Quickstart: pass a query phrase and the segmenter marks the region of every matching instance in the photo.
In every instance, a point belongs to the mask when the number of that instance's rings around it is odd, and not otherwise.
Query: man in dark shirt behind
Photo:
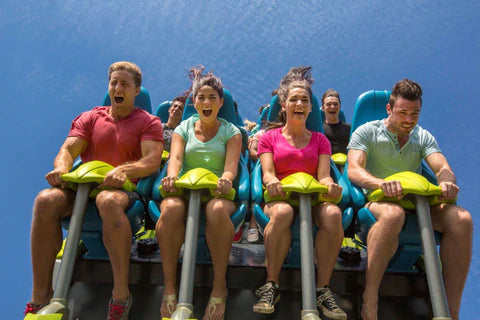
[[[322,104],[321,109],[325,115],[325,120],[323,124],[324,129],[324,133],[330,142],[332,149],[332,154],[341,153],[347,154],[347,148],[350,133],[351,125],[343,122],[339,118],[341,103],[339,93],[335,90],[329,89],[322,95]]]

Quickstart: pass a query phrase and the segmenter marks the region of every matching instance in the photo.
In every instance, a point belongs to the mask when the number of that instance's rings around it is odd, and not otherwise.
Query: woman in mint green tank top
[[[178,176],[191,169],[199,167],[206,168],[213,172],[219,177],[217,190],[218,194],[227,193],[232,187],[232,182],[236,176],[241,149],[241,135],[239,129],[228,122],[216,116],[223,104],[223,88],[220,79],[210,73],[202,75],[203,67],[198,69],[192,68],[190,75],[193,80],[192,87],[192,96],[195,108],[198,114],[184,121],[176,128],[172,138],[170,158],[167,170],[167,176],[161,181],[165,191],[175,191],[174,183]],[[225,279],[234,230],[230,217],[235,211],[235,205],[232,201],[221,198],[215,198],[206,203],[205,209],[206,224],[205,229],[207,243],[211,254],[214,272],[213,287],[205,313],[204,319],[223,319],[227,294],[227,288]],[[175,309],[177,301],[177,289],[176,278],[177,264],[181,247],[184,241],[186,219],[188,204],[184,198],[172,196],[164,199],[160,204],[161,214],[156,226],[156,234],[160,248],[165,286],[163,298],[160,310],[162,317],[169,318]]]

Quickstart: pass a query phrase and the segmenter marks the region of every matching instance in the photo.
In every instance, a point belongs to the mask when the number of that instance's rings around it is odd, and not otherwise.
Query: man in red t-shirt
[[[72,168],[74,159],[80,156],[83,162],[94,160],[102,160],[116,167],[106,175],[101,187],[115,188],[101,191],[95,200],[102,221],[103,239],[112,265],[114,284],[108,319],[112,313],[121,313],[121,319],[128,319],[128,314],[132,301],[128,286],[128,277],[131,246],[131,228],[125,212],[131,201],[132,195],[120,189],[127,179],[135,180],[150,175],[159,168],[163,149],[163,134],[160,119],[134,106],[134,101],[140,90],[142,75],[138,66],[129,62],[116,62],[110,66],[108,90],[112,106],[97,107],[80,115],[74,120],[69,134],[54,161],[54,169],[46,174],[45,178],[52,187],[40,192],[34,202],[31,235],[31,247],[33,278],[32,297],[26,308],[25,313],[35,313],[44,305],[48,303],[52,296],[52,274],[55,258],[62,244],[61,218],[71,215],[76,193],[62,188],[61,176]]]

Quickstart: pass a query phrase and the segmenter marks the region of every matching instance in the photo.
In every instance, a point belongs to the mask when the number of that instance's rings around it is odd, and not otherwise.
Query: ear
[[[138,96],[139,92],[140,94],[141,87],[136,87],[136,92],[135,96]]]
[[[387,114],[390,116],[392,111],[392,108],[390,104],[387,104],[386,107]]]
[[[325,111],[325,109],[323,105],[322,105],[320,109],[323,111]]]
[[[285,103],[283,102],[280,103],[281,109],[281,110],[286,111],[285,108]]]
[[[224,98],[220,98],[220,108],[223,107],[224,102]]]

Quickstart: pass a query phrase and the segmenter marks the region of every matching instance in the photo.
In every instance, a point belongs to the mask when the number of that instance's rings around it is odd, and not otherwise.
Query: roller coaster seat
[[[102,223],[96,206],[94,200],[90,200],[87,205],[82,230],[81,239],[87,251],[84,257],[92,259],[108,259],[108,255],[104,246],[102,238]],[[141,200],[136,200],[126,213],[130,223],[132,234],[135,235],[143,226],[143,222],[145,214],[145,205]],[[147,90],[142,86],[140,92],[135,99],[135,106],[151,113],[151,105],[150,96]],[[141,178],[137,184],[137,192],[141,195],[145,195],[150,193],[153,177],[142,179]],[[62,227],[67,231],[71,219],[67,217],[62,220]],[[102,105],[110,105],[111,102],[107,91],[105,95]],[[77,168],[82,162],[77,160],[73,168]]]
[[[245,156],[240,156],[237,176],[233,182],[233,187],[236,191],[236,195],[234,201],[237,205],[237,210],[230,216],[236,232],[242,226],[248,207],[250,196],[250,178],[248,168],[248,158]],[[152,200],[148,202],[148,213],[155,224],[157,222],[161,214],[158,204],[162,201],[162,197],[160,193],[161,179],[166,176],[168,162],[153,183],[151,191],[151,196]],[[197,263],[210,263],[211,261],[205,237],[205,220],[204,213],[200,215],[199,233],[197,253]],[[233,104],[233,99],[229,91],[224,89],[224,103],[222,107],[219,111],[218,116],[234,124],[237,120]],[[196,113],[190,96],[186,101],[183,116],[184,120]]]
[[[422,246],[416,216],[415,214],[407,214],[404,226],[399,236],[399,243],[397,251],[392,258],[387,271],[396,271],[407,272],[412,271],[415,263],[422,253]],[[351,134],[361,125],[367,122],[388,117],[386,110],[386,105],[388,104],[390,93],[389,91],[379,91],[371,90],[360,95],[356,102],[352,123]],[[357,235],[367,246],[368,251],[367,235],[370,228],[377,220],[370,211],[370,210],[364,207],[366,200],[362,189],[352,184],[348,179],[348,162],[344,172],[344,176],[351,189],[350,190],[352,205],[357,211]],[[422,161],[422,175],[427,178],[430,182],[436,184],[436,178],[434,174],[426,164]],[[441,237],[441,233],[435,232],[435,237],[438,243]]]
[[[169,117],[169,113],[168,111],[173,102],[171,101],[165,101],[158,105],[158,106],[156,110],[155,115],[159,117],[162,123],[162,124],[167,123]]]
[[[252,170],[251,183],[251,193],[252,211],[262,234],[269,220],[263,211],[263,194],[262,171],[259,159]],[[332,178],[342,187],[342,200],[338,205],[343,210],[342,223],[344,230],[349,226],[353,219],[353,210],[349,205],[350,199],[348,186],[335,164],[331,161],[330,165]],[[285,266],[300,267],[300,232],[298,215],[297,215],[292,226],[292,243],[290,252],[285,261]],[[309,130],[323,133],[323,126],[320,117],[320,109],[317,98],[313,95],[312,104],[312,111],[307,119],[306,125]],[[278,96],[273,96],[270,104],[269,113],[267,117],[267,121],[276,121],[281,107]],[[318,229],[313,225],[314,234]]]

